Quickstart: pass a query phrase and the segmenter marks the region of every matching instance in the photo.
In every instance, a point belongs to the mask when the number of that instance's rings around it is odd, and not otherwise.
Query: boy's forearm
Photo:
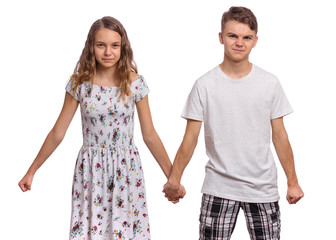
[[[293,152],[287,136],[282,137],[277,139],[273,139],[273,143],[277,154],[281,164],[283,168],[287,178],[288,184],[288,186],[294,185],[298,183],[298,180],[296,174],[294,160]]]
[[[197,144],[197,139],[191,139],[187,137],[185,137],[176,155],[168,182],[175,186],[179,186],[181,181],[182,175],[192,156],[195,148]]]

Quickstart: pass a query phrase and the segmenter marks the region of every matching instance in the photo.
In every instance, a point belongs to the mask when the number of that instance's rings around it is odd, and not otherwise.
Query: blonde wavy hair
[[[131,96],[132,94],[130,87],[132,81],[130,77],[130,73],[133,72],[138,73],[136,64],[133,58],[133,52],[125,29],[121,23],[116,19],[110,16],[106,16],[102,18],[95,21],[92,25],[89,31],[86,42],[79,60],[76,65],[74,72],[71,77],[72,81],[72,88],[76,89],[78,85],[86,81],[90,81],[93,86],[93,79],[96,73],[96,66],[97,62],[95,58],[94,45],[94,41],[95,35],[97,31],[105,28],[117,32],[121,37],[121,53],[119,61],[116,63],[117,67],[116,74],[117,84],[121,92],[120,96],[125,100],[127,96]]]

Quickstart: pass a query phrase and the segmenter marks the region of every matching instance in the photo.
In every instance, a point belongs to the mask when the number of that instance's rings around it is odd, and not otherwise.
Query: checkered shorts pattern
[[[240,208],[242,208],[244,212],[248,230],[251,240],[280,240],[280,227],[281,229],[280,212],[278,202],[270,203],[248,203],[235,201],[221,198],[210,195],[203,194],[200,218],[200,240],[229,240],[235,227],[237,218]]]

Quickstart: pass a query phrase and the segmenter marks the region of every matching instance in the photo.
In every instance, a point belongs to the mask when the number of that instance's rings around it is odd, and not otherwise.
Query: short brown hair
[[[221,30],[223,31],[225,25],[227,21],[234,20],[243,23],[247,24],[251,30],[256,32],[257,34],[258,27],[257,20],[255,16],[251,10],[247,8],[243,7],[231,7],[229,10],[229,11],[223,13],[221,23]]]

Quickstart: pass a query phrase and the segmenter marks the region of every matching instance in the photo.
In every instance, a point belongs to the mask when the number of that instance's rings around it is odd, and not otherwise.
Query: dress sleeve
[[[75,91],[74,92],[72,81],[70,78],[67,84],[65,90],[66,88],[66,91],[78,101],[79,101],[79,84],[77,87]]]
[[[138,79],[133,82],[132,86],[132,90],[134,94],[134,99],[136,103],[148,95],[149,91],[150,91],[146,82],[142,75]]]
[[[191,119],[199,121],[203,121],[204,117],[204,114],[202,100],[201,91],[200,87],[196,81],[188,97],[186,102],[181,116],[186,119]]]
[[[278,81],[276,86],[275,89],[275,93],[273,97],[272,108],[271,119],[275,119],[289,114],[293,112],[293,110],[289,102],[281,85],[279,81]]]

